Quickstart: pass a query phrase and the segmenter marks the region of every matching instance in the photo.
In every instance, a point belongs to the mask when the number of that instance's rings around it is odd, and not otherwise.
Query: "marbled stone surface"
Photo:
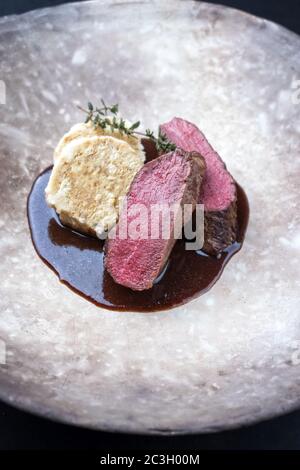
[[[0,20],[0,79],[6,84],[6,105],[0,104],[0,176],[1,198],[0,227],[0,338],[6,345],[6,364],[0,366],[0,398],[23,408],[68,422],[100,429],[145,432],[185,432],[208,431],[240,425],[281,413],[300,405],[299,210],[300,98],[297,89],[300,78],[300,38],[279,26],[227,8],[189,1],[111,1],[107,0],[60,6]],[[38,258],[31,243],[26,216],[26,199],[35,176],[51,162],[53,149],[61,134],[83,118],[75,103],[95,102],[104,96],[108,102],[119,102],[124,115],[133,120],[140,118],[146,127],[154,127],[176,115],[190,119],[200,126],[226,162],[231,172],[247,191],[251,209],[250,222],[244,248],[230,263],[219,281],[210,292],[182,307],[161,313],[145,314],[118,313],[99,309],[66,288]]]

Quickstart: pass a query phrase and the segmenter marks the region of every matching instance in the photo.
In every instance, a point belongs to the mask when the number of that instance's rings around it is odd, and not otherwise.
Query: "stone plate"
[[[213,431],[238,426],[288,411],[300,405],[299,212],[300,96],[300,38],[279,26],[229,8],[190,1],[112,1],[108,0],[67,5],[0,19],[0,87],[2,103],[0,107],[0,185],[1,189],[0,238],[0,329],[2,361],[0,368],[0,397],[7,402],[42,415],[90,428],[148,433],[171,433]],[[210,292],[184,306],[160,313],[141,314],[112,312],[95,307],[60,283],[55,275],[38,258],[31,243],[26,216],[26,199],[34,178],[51,162],[53,149],[59,138],[73,124],[83,119],[75,104],[99,101],[101,96],[109,102],[119,102],[124,115],[131,119],[141,119],[146,127],[155,127],[176,114],[198,123],[248,194],[251,212],[245,245],[230,263],[219,281]]]

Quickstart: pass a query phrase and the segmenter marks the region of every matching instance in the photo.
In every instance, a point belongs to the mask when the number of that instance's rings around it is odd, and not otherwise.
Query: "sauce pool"
[[[234,254],[241,249],[247,228],[249,213],[249,207],[246,195],[242,188],[237,184],[238,237],[236,242],[220,254],[218,258],[209,256],[201,251],[193,251],[185,250],[185,240],[178,240],[175,245],[165,268],[150,290],[136,292],[115,283],[104,267],[104,242],[95,238],[83,235],[62,225],[54,209],[48,207],[45,200],[45,191],[52,169],[52,166],[41,173],[34,182],[28,199],[27,210],[32,240],[36,251],[40,257],[58,276],[61,281],[77,293],[98,306],[112,310],[145,312],[163,310],[183,304],[196,297],[208,291],[218,280],[225,266]],[[148,162],[157,156],[154,148],[151,142],[143,141]]]

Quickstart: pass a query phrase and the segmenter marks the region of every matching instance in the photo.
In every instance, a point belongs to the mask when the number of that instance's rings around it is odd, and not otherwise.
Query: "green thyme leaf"
[[[134,123],[130,126],[129,130],[131,131],[134,131],[136,129],[140,126],[140,121],[138,121]]]
[[[149,138],[154,141],[158,151],[164,153],[176,150],[176,145],[170,142],[166,136],[159,131],[158,137],[155,137],[154,132],[149,129],[146,129],[145,133],[139,132],[137,130],[140,125],[140,121],[134,122],[131,126],[127,126],[125,121],[122,117],[118,117],[119,107],[117,103],[111,106],[107,106],[103,99],[101,99],[102,107],[94,107],[92,103],[88,102],[88,110],[78,107],[87,114],[85,123],[91,122],[95,127],[99,127],[104,130],[104,129],[109,128],[112,132],[117,131],[121,134],[136,137],[137,135]]]

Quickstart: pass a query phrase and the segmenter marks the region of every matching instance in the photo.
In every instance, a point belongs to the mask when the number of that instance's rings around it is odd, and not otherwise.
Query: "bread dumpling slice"
[[[72,126],[70,130],[61,138],[54,152],[54,162],[58,160],[62,154],[64,150],[65,146],[72,142],[76,139],[84,137],[101,136],[108,135],[124,141],[128,143],[134,150],[140,153],[144,162],[144,155],[140,137],[129,135],[122,133],[116,129],[112,129],[107,126],[104,130],[100,127],[96,127],[90,122],[87,123],[79,123]],[[127,122],[127,127],[130,127],[131,123]]]
[[[89,137],[79,137],[68,143],[62,151],[59,159],[55,162],[50,179],[45,191],[47,203],[56,210],[62,223],[80,232],[100,237],[105,230],[109,230],[117,221],[119,208],[119,199],[127,194],[130,185],[135,175],[143,165],[143,154],[133,148],[129,143],[111,136],[93,136]]]

